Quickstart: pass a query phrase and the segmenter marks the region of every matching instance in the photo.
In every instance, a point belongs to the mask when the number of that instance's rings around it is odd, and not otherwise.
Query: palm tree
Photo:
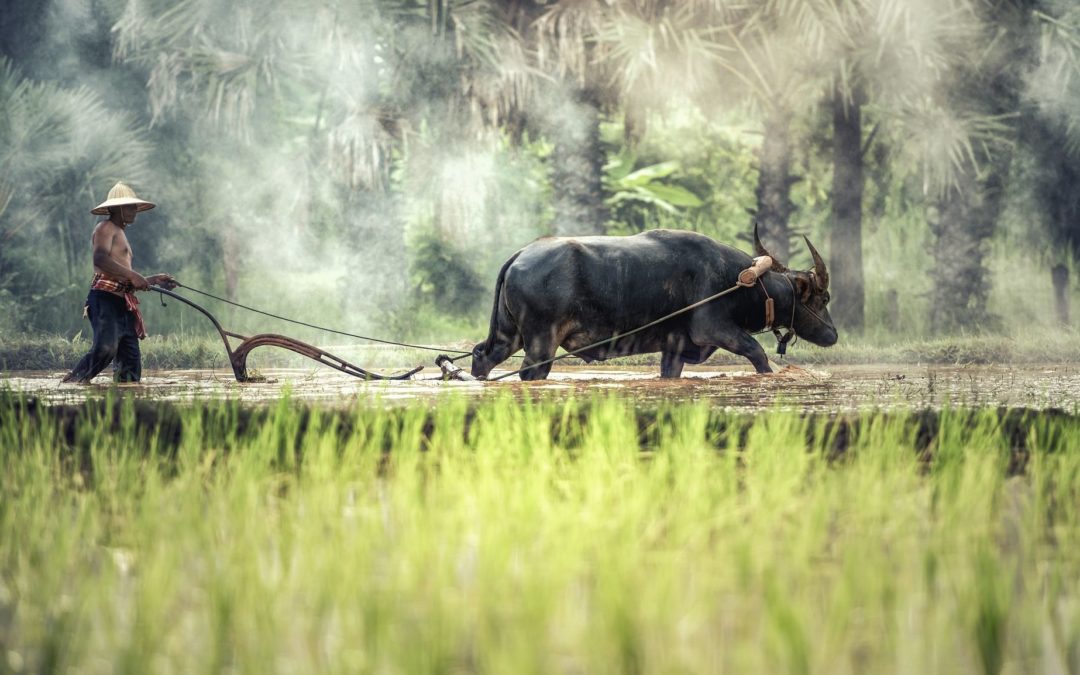
[[[288,105],[283,92],[291,92],[294,102],[302,104],[315,97],[303,81],[309,73],[308,53],[294,49],[301,35],[286,30],[297,25],[290,20],[288,2],[263,5],[244,1],[225,6],[209,0],[189,0],[179,3],[154,1],[128,4],[113,28],[115,60],[144,70],[149,93],[150,124],[155,128],[174,121],[187,127],[182,148],[192,148],[168,202],[198,204],[199,216],[184,232],[191,239],[196,230],[211,243],[201,248],[217,251],[223,279],[227,297],[234,298],[241,268],[246,262],[242,242],[253,238],[258,228],[252,215],[241,218],[240,213],[260,213],[254,202],[264,199],[259,182],[248,186],[243,174],[267,163],[256,159],[259,150],[283,131],[284,115],[266,114]],[[310,167],[302,161],[294,169],[296,195],[310,194]],[[296,205],[296,211],[307,211],[307,203]]]
[[[862,126],[866,106],[893,109],[924,96],[948,72],[955,48],[974,32],[965,3],[939,3],[932,7],[903,0],[877,0],[873,2],[851,3],[838,0],[820,0],[815,4],[831,39],[810,43],[814,54],[828,77],[823,80],[824,99],[831,114],[833,136],[830,245],[834,290],[833,315],[840,326],[860,332],[864,323],[865,284],[862,251],[862,206],[864,187],[864,158],[877,134],[877,124],[865,139]]]
[[[1040,170],[1029,172],[1027,178],[1032,182],[1033,202],[1043,207],[1043,216],[1050,243],[1059,251],[1052,262],[1062,263],[1065,251],[1070,251],[1073,256],[1080,257],[1080,193],[1075,188],[1080,182],[1080,111],[1075,104],[1080,94],[1080,7],[1057,5],[1043,10],[1041,2],[1032,12],[1038,25],[1041,48],[1037,66],[1029,75],[1029,103],[1023,107],[1019,124],[1019,144],[1037,164]]]
[[[533,128],[553,144],[549,165],[554,217],[552,228],[556,234],[601,234],[608,219],[608,212],[603,200],[602,179],[605,156],[600,140],[600,124],[603,115],[614,108],[618,101],[614,88],[607,86],[594,52],[593,40],[600,28],[607,9],[602,3],[590,0],[585,2],[555,2],[521,1],[512,3],[507,17],[516,33],[521,36],[538,73],[535,90],[537,94],[522,113],[524,126]]]
[[[956,85],[951,79],[964,67],[979,73],[981,65],[964,56],[971,53],[986,55],[995,45],[975,2],[952,0],[931,6],[906,0],[847,2],[840,0],[775,0],[761,4],[758,16],[746,25],[767,27],[756,43],[766,45],[784,36],[777,30],[791,26],[795,33],[780,42],[795,45],[807,65],[794,71],[821,94],[831,115],[833,182],[831,197],[830,251],[834,273],[834,317],[847,329],[861,330],[864,320],[864,273],[862,259],[862,199],[864,187],[864,155],[870,148],[881,126],[892,127],[894,144],[916,150],[928,194],[941,203],[935,213],[944,213],[943,225],[931,225],[939,241],[935,274],[940,292],[953,288],[948,251],[957,252],[955,217],[975,218],[973,205],[983,199],[972,192],[978,189],[985,196],[1000,195],[1001,175],[995,180],[964,174],[981,171],[1009,133],[1002,108],[979,108],[963,97],[946,93]],[[758,214],[760,220],[772,219],[772,228],[784,232],[791,207],[778,177],[786,177],[783,115],[766,117]],[[981,244],[962,246],[972,267],[964,276],[969,289],[986,287],[970,280],[982,280]],[[867,107],[876,113],[874,129],[864,138],[863,119]],[[972,226],[967,232],[981,243],[991,230]],[[981,304],[978,299],[964,298],[964,306]],[[971,49],[972,44],[984,45],[980,50]]]
[[[821,77],[812,70],[815,64],[805,58],[812,42],[822,52],[832,28],[825,1],[808,3],[798,0],[770,0],[760,3],[709,1],[672,2],[668,0],[639,0],[623,3],[565,1],[554,3],[533,22],[541,62],[562,81],[576,85],[576,97],[594,111],[610,112],[620,105],[624,111],[629,136],[642,128],[645,111],[666,106],[677,95],[700,104],[704,109],[731,108],[744,101],[763,118],[763,136],[759,154],[759,176],[755,214],[764,238],[778,255],[787,256],[790,234],[789,222],[794,206],[789,195],[793,184],[791,127],[798,110],[808,105]],[[586,138],[574,138],[566,145],[586,151],[592,159],[580,160],[571,172],[593,176],[576,189],[560,191],[590,209],[587,195],[596,194],[601,161],[593,132]],[[595,130],[598,114],[587,118]],[[603,217],[594,215],[591,222],[598,223]]]
[[[603,116],[622,115],[626,143],[632,144],[644,130],[647,112],[670,105],[672,97],[692,95],[711,89],[714,72],[713,62],[722,48],[718,26],[738,13],[713,0],[674,2],[667,0],[638,0],[615,4],[598,0],[564,0],[550,3],[517,0],[510,15],[514,28],[535,55],[538,69],[544,75],[537,88],[550,104],[540,107],[540,131],[553,141],[552,179],[556,216],[556,230],[563,233],[604,232],[609,215],[604,199],[603,170],[606,157],[600,142],[599,127]]]
[[[192,143],[198,143],[194,172],[184,183],[184,202],[199,200],[207,235],[217,242],[227,290],[231,295],[245,261],[243,242],[270,238],[265,229],[269,215],[288,223],[296,234],[316,225],[309,219],[341,202],[338,185],[358,212],[371,201],[388,208],[394,158],[401,154],[407,136],[433,108],[416,93],[415,80],[422,78],[444,98],[457,86],[455,72],[433,72],[448,60],[446,3],[431,3],[430,8],[413,2],[333,2],[315,7],[295,0],[277,0],[268,3],[242,0],[224,5],[213,0],[130,2],[114,28],[116,59],[143,67],[149,84],[152,124],[172,119],[191,120]],[[270,194],[254,176],[282,163],[289,165],[288,178]],[[366,220],[349,211],[339,232],[345,244],[358,240]],[[388,243],[401,232],[385,225],[397,219],[384,210],[380,240]],[[199,182],[237,187],[226,199],[221,191],[193,192]],[[435,30],[437,44],[429,51],[415,50],[417,37]],[[262,216],[238,218],[242,210]],[[382,270],[391,278],[400,266]]]
[[[930,323],[936,328],[949,331],[971,326],[986,328],[997,323],[986,308],[990,285],[985,263],[987,242],[996,230],[1010,176],[1017,134],[1016,122],[1021,111],[1027,71],[1036,64],[1038,36],[1034,2],[1023,0],[1001,0],[970,6],[971,15],[978,23],[973,42],[981,48],[956,51],[973,58],[956,58],[950,71],[951,85],[941,98],[945,102],[923,101],[910,110],[910,120],[923,120],[915,127],[908,126],[911,136],[923,146],[924,174],[934,205],[929,220],[934,237]]]
[[[0,127],[0,285],[17,299],[16,327],[24,320],[44,329],[68,331],[78,328],[77,296],[84,291],[91,270],[87,247],[94,219],[87,211],[117,179],[121,177],[138,185],[147,179],[149,147],[128,116],[109,110],[98,96],[86,88],[71,89],[27,79],[8,61],[0,56],[0,109],[4,109],[4,120]],[[66,302],[46,302],[57,294],[65,294]]]
[[[831,192],[831,224],[829,240],[832,270],[833,302],[832,314],[838,325],[849,330],[861,331],[864,324],[865,285],[862,252],[862,223],[864,186],[864,156],[868,146],[864,147],[862,124],[862,109],[867,99],[865,86],[855,84],[848,93],[839,84],[834,87],[831,98],[833,141],[833,180]]]
[[[831,39],[831,18],[812,2],[797,0],[767,0],[759,3],[699,3],[709,7],[707,30],[698,30],[691,42],[708,66],[711,79],[709,86],[696,88],[694,99],[706,110],[717,106],[717,91],[728,93],[719,102],[722,107],[746,106],[762,120],[762,139],[758,154],[758,178],[755,207],[751,212],[763,239],[772,251],[785,260],[789,256],[792,233],[789,222],[796,208],[791,199],[791,188],[800,179],[793,173],[792,164],[795,148],[792,129],[800,111],[812,107],[815,93],[822,78],[817,61],[811,56]]]

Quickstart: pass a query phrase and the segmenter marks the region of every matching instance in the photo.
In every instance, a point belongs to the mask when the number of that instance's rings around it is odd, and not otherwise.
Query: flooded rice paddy
[[[429,366],[409,380],[366,382],[327,368],[263,370],[266,382],[238,384],[228,370],[149,371],[141,384],[115,387],[133,397],[172,401],[187,401],[226,397],[256,404],[274,400],[287,393],[294,399],[340,408],[362,403],[392,405],[421,400],[435,401],[445,394],[457,393],[472,397],[493,397],[509,392],[518,397],[557,397],[617,393],[645,406],[668,401],[705,401],[714,407],[745,412],[775,408],[819,412],[997,406],[1080,411],[1080,364],[1037,366],[931,366],[923,365],[786,367],[773,374],[760,376],[745,368],[725,366],[687,368],[681,380],[659,379],[656,367],[594,366],[565,366],[555,369],[547,381],[524,383],[515,379],[496,382],[441,381],[439,368]],[[48,403],[73,403],[104,396],[115,388],[103,375],[90,385],[60,384],[61,372],[5,372],[0,375],[0,384]]]
[[[62,385],[59,373],[0,373],[0,491],[5,518],[0,518],[0,656],[11,672],[111,673],[120,670],[275,672],[901,672],[1080,673],[1080,557],[1078,366],[843,366],[788,369],[763,377],[739,368],[698,368],[680,380],[660,380],[655,368],[563,367],[545,382],[441,382],[434,367],[407,382],[365,382],[325,369],[263,371],[269,382],[238,384],[228,371],[151,371],[140,385]],[[226,397],[245,405],[172,405]],[[5,393],[11,388],[35,399],[25,403]]]

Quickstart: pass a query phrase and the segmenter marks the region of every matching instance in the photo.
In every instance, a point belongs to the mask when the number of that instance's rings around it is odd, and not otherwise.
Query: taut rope
[[[462,358],[472,353],[455,350],[393,341],[355,334],[327,327],[317,325],[293,319],[275,314],[232,301],[178,282],[178,286],[210,298],[253,312],[291,323],[331,333],[368,341],[423,350],[444,353],[448,351],[460,355],[454,358]]]

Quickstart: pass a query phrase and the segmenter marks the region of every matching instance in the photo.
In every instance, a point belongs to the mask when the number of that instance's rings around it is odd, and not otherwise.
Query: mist
[[[50,332],[69,336],[87,328],[78,316],[90,274],[90,210],[121,179],[159,207],[140,216],[129,232],[138,272],[171,272],[187,285],[303,321],[393,339],[447,341],[483,338],[496,270],[509,255],[540,235],[630,234],[655,227],[694,229],[745,249],[753,221],[760,222],[771,246],[805,269],[810,259],[796,237],[806,233],[834,266],[858,267],[866,276],[833,290],[838,302],[860,303],[851,335],[929,335],[966,330],[1006,332],[1052,321],[1049,265],[1064,264],[1072,271],[1069,293],[1075,298],[1079,208],[1066,183],[1080,165],[1076,60],[1071,58],[1080,20],[1069,2],[987,7],[985,3],[921,1],[766,3],[757,8],[726,2],[380,2],[336,3],[131,0],[19,0],[0,23],[5,118],[0,189],[0,332]],[[861,242],[848,251],[831,211],[834,130],[828,122],[834,94],[861,117]],[[320,334],[208,302],[236,331],[280,331],[317,341]],[[153,333],[167,334],[205,331],[190,311],[145,303]],[[1017,268],[1042,267],[1026,296],[1009,291],[1008,277]],[[632,185],[625,176],[651,167],[667,167]],[[947,307],[968,325],[949,323],[936,307]]]

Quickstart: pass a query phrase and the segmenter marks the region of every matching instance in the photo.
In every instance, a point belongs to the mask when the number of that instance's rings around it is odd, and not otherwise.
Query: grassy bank
[[[0,367],[6,370],[38,370],[59,371],[71,369],[89,349],[91,345],[89,340],[81,337],[71,340],[58,336],[38,336],[7,339],[0,341]],[[179,338],[154,336],[142,341],[140,345],[143,356],[143,369],[228,368],[228,359],[220,338]]]
[[[893,340],[884,338],[844,340],[832,348],[820,348],[805,342],[798,342],[788,350],[787,362],[804,365],[849,364],[928,364],[951,365],[1009,363],[1068,363],[1080,361],[1080,332],[1063,331],[1058,333],[1017,336],[980,336]],[[38,370],[59,371],[70,369],[91,345],[85,338],[70,340],[55,336],[43,336],[0,340],[0,368],[7,370]],[[154,336],[142,342],[145,369],[189,369],[228,368],[228,360],[220,338],[170,337]],[[407,367],[432,363],[437,352],[377,345],[317,343],[323,348],[362,367],[370,368]],[[291,352],[265,346],[252,352],[248,363],[253,367],[309,367],[312,362]],[[659,353],[606,361],[599,365],[660,365]],[[720,350],[707,363],[718,365],[749,365],[745,359]],[[760,335],[760,340],[770,357],[775,359],[775,341],[771,335]],[[467,351],[471,349],[471,343],[459,341],[444,345],[450,350]],[[580,364],[579,360],[571,358],[565,362]],[[512,359],[508,364],[520,363],[520,359]]]
[[[657,672],[1069,672],[1080,668],[1080,421],[1074,416],[979,411],[819,418],[776,412],[741,418],[687,403],[644,412],[617,398],[530,403],[501,398],[471,407],[461,398],[388,410],[360,406],[346,415],[303,409],[290,402],[252,411],[223,401],[179,408],[127,401],[45,409],[0,394],[0,640],[9,670],[99,672]]]

